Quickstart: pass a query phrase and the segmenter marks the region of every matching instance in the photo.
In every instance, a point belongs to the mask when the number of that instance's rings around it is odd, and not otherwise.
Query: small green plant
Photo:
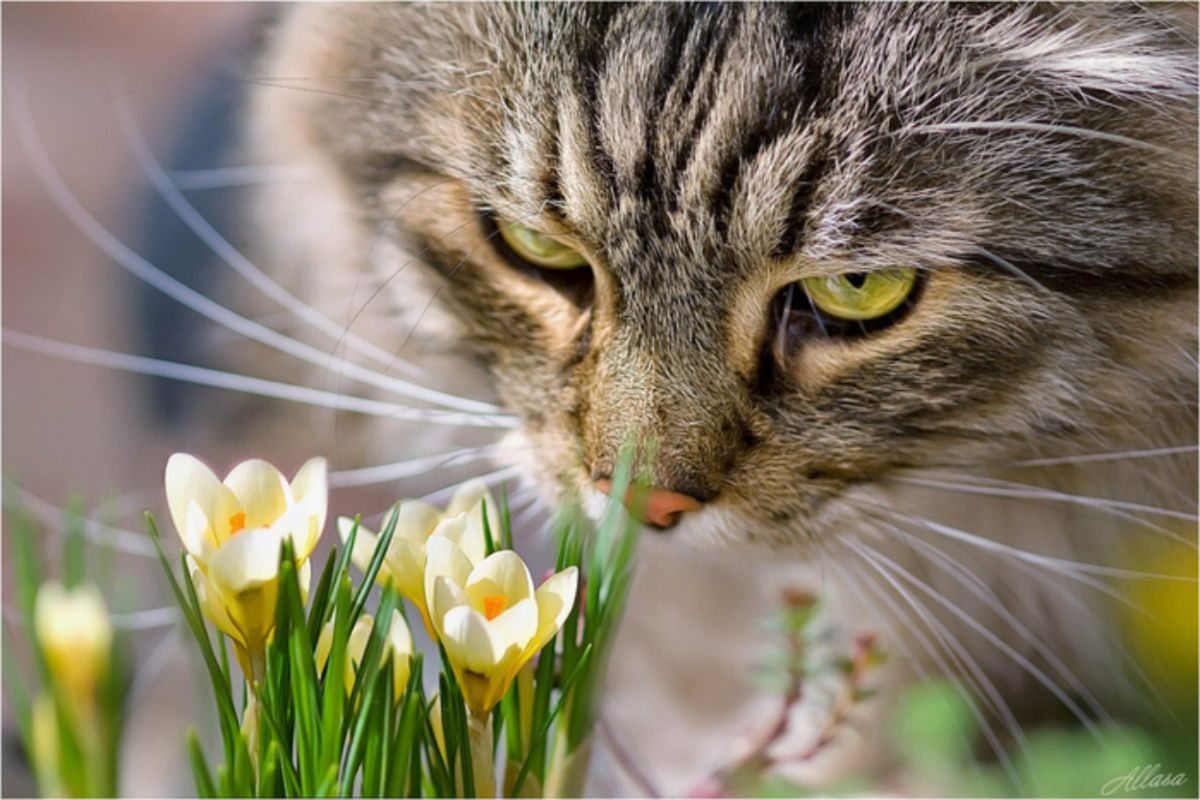
[[[289,482],[266,462],[244,462],[221,481],[196,459],[178,454],[167,467],[167,493],[172,516],[185,547],[176,570],[150,514],[146,520],[169,583],[205,664],[220,722],[222,758],[215,767],[192,731],[187,742],[198,795],[207,797],[384,796],[507,796],[578,795],[586,778],[607,655],[623,610],[633,568],[638,527],[623,505],[614,502],[596,530],[576,509],[560,516],[556,572],[535,588],[527,566],[514,550],[506,501],[497,504],[481,484],[466,485],[444,511],[413,501],[396,504],[378,535],[365,529],[358,518],[339,520],[342,548],[334,547],[314,584],[312,553],[325,516],[324,463],[311,461]],[[423,654],[413,652],[407,615],[413,610],[438,643],[436,691],[426,691]],[[614,496],[622,497],[634,484],[628,455],[614,478]],[[502,754],[504,768],[498,788],[496,762]]]
[[[117,760],[129,681],[122,658],[123,642],[114,629],[110,613],[99,588],[86,573],[87,554],[82,520],[72,513],[66,520],[58,578],[52,578],[35,545],[35,527],[19,508],[7,515],[7,538],[12,550],[22,648],[32,662],[35,678],[26,677],[15,655],[11,633],[6,625],[3,672],[7,689],[39,789],[44,796],[93,797],[118,794]]]

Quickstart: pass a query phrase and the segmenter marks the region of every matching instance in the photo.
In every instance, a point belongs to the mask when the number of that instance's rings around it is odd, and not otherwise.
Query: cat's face
[[[1184,35],[1151,13],[1126,9],[927,6],[484,6],[307,8],[292,25],[320,38],[306,91],[288,92],[298,123],[338,171],[370,227],[394,219],[394,239],[442,284],[437,298],[459,321],[463,344],[488,364],[505,404],[519,416],[539,477],[563,490],[591,492],[632,430],[658,442],[654,481],[707,504],[680,527],[695,534],[777,545],[804,542],[835,526],[846,491],[876,484],[898,467],[975,461],[1050,451],[1060,442],[1110,442],[1146,430],[1168,396],[1194,397],[1195,375],[1182,353],[1195,342],[1194,52]],[[537,267],[538,248],[551,248],[559,263]],[[815,293],[822,285],[844,293],[841,306]]]

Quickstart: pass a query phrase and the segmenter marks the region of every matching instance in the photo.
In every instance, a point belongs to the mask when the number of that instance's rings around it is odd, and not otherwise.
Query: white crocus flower
[[[399,701],[409,680],[413,650],[413,640],[407,624],[399,611],[393,609],[391,621],[385,638],[383,658],[392,660],[393,670],[393,702]],[[350,632],[345,651],[344,683],[347,695],[352,692],[357,672],[370,639],[375,620],[371,615],[363,614],[358,618]],[[328,660],[332,647],[335,622],[332,618],[323,628],[317,642],[315,656],[318,671],[322,670]]]
[[[459,488],[444,511],[420,500],[401,500],[395,530],[377,578],[381,585],[392,585],[417,608],[431,637],[435,635],[428,609],[425,590],[426,542],[434,534],[452,539],[477,562],[482,560],[486,551],[482,506],[486,502],[490,530],[495,538],[500,536],[500,522],[497,506],[483,481],[474,480],[464,484]],[[379,544],[379,535],[359,524],[352,559],[359,570],[366,571]],[[342,516],[337,522],[341,541],[346,541],[353,526],[353,520]]]
[[[69,703],[80,709],[90,708],[95,704],[98,688],[108,674],[112,650],[113,630],[104,598],[93,584],[83,584],[69,590],[58,582],[52,581],[41,586],[37,592],[34,611],[34,624],[37,640],[52,678],[64,691]]]
[[[201,607],[210,620],[233,640],[239,661],[249,677],[260,680],[264,646],[273,629],[278,591],[280,549],[285,539],[291,541],[302,592],[306,593],[312,569],[307,560],[314,549],[324,525],[327,507],[327,469],[325,460],[317,457],[307,462],[290,482],[271,464],[258,459],[241,462],[221,481],[208,467],[190,455],[178,453],[167,462],[165,484],[170,513],[188,554],[188,563]]]
[[[520,669],[557,633],[574,605],[579,571],[573,566],[548,578],[536,591],[526,563],[511,550],[498,551],[475,564],[458,543],[444,536],[431,536],[427,545],[427,599],[433,623],[473,715],[482,720],[505,694]]]

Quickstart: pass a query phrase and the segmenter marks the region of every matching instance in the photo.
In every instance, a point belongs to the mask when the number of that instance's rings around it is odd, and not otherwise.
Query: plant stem
[[[556,734],[554,754],[547,777],[544,797],[566,798],[582,796],[588,772],[592,748],[593,734],[589,733],[573,751],[568,751],[568,739],[565,728],[560,728]]]
[[[468,721],[470,752],[472,770],[475,786],[475,798],[496,798],[495,769],[493,754],[493,739],[492,716],[489,712],[481,719],[473,714],[468,714]]]

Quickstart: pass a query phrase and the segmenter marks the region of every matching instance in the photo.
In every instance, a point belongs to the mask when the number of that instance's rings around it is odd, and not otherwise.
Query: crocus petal
[[[316,669],[319,674],[324,668],[328,660],[332,647],[332,639],[334,631],[334,622],[332,619],[323,626],[318,638],[315,648],[314,656]]]
[[[235,639],[239,643],[245,646],[244,636],[230,617],[223,601],[220,593],[194,559],[189,556],[188,561],[191,578],[195,588],[199,605],[205,615],[219,630]]]
[[[447,611],[442,621],[442,639],[447,655],[451,662],[473,672],[486,674],[494,672],[504,655],[504,648],[494,637],[492,630],[483,615],[467,606],[457,606]]]
[[[307,558],[312,551],[325,525],[328,503],[328,484],[326,459],[317,457],[309,460],[300,469],[289,486],[296,506],[306,511],[309,523],[305,531],[306,536],[297,542],[297,558]]]
[[[489,556],[472,569],[465,582],[464,589],[472,606],[482,610],[482,598],[499,594],[505,597],[507,607],[533,597],[534,587],[528,568],[520,556],[512,550],[500,550]]]
[[[455,515],[447,515],[438,525],[431,536],[441,536],[449,539],[459,546],[468,557],[472,565],[480,563],[486,555],[486,542],[483,535],[478,512],[463,511]]]
[[[435,630],[440,638],[443,628],[443,620],[448,611],[459,606],[467,607],[468,605],[466,597],[461,588],[456,584],[443,576],[436,576],[433,583],[433,587],[428,599],[428,606]]]
[[[537,590],[535,596],[538,609],[537,630],[526,648],[524,656],[530,658],[548,642],[562,626],[574,605],[578,586],[578,569],[572,566],[547,578]]]
[[[165,474],[165,488],[169,509],[174,525],[181,535],[187,530],[189,504],[196,501],[210,522],[228,519],[242,510],[235,496],[208,467],[191,455],[177,452],[168,459]],[[219,537],[213,544],[221,544]]]
[[[379,542],[378,536],[360,523],[355,536],[354,548],[351,554],[351,560],[359,570],[365,572],[368,568]],[[347,517],[338,517],[337,526],[340,538],[343,543],[347,541],[354,526],[354,520]]]
[[[239,502],[243,515],[233,527],[237,529],[271,527],[289,508],[288,489],[286,479],[274,466],[260,459],[250,459],[235,466],[225,478],[223,482],[233,493]],[[218,531],[222,531],[222,524],[228,525],[228,520],[212,520]]]
[[[445,511],[446,516],[452,516],[469,511],[480,503],[481,499],[486,499],[489,506],[494,506],[487,486],[482,480],[472,479],[459,486],[455,491]]]
[[[460,548],[450,540],[435,534],[428,541],[426,547],[426,563],[424,581],[426,600],[432,610],[434,597],[433,589],[435,580],[443,576],[460,588],[465,584],[473,565]]]
[[[441,512],[433,506],[420,500],[405,500],[401,502],[394,540],[403,539],[422,544],[432,533],[442,516]]]
[[[185,527],[179,529],[184,546],[188,553],[204,564],[210,559],[218,544],[211,523],[200,504],[193,500],[187,504],[186,521]]]
[[[209,563],[209,574],[216,586],[222,590],[236,592],[277,578],[282,537],[275,530],[253,529],[232,538],[216,551]]]
[[[360,665],[367,646],[369,642],[374,625],[374,618],[368,614],[363,614],[356,621],[350,632],[347,643],[346,653],[353,667],[352,672],[357,670]]]
[[[393,660],[393,681],[394,691],[393,702],[398,701],[402,695],[410,677],[413,642],[410,630],[402,615],[394,609],[391,622],[387,634],[387,644]]]
[[[494,640],[499,643],[505,652],[515,656],[525,650],[531,639],[538,631],[539,609],[533,599],[529,598],[521,601],[509,608],[489,622]]]

